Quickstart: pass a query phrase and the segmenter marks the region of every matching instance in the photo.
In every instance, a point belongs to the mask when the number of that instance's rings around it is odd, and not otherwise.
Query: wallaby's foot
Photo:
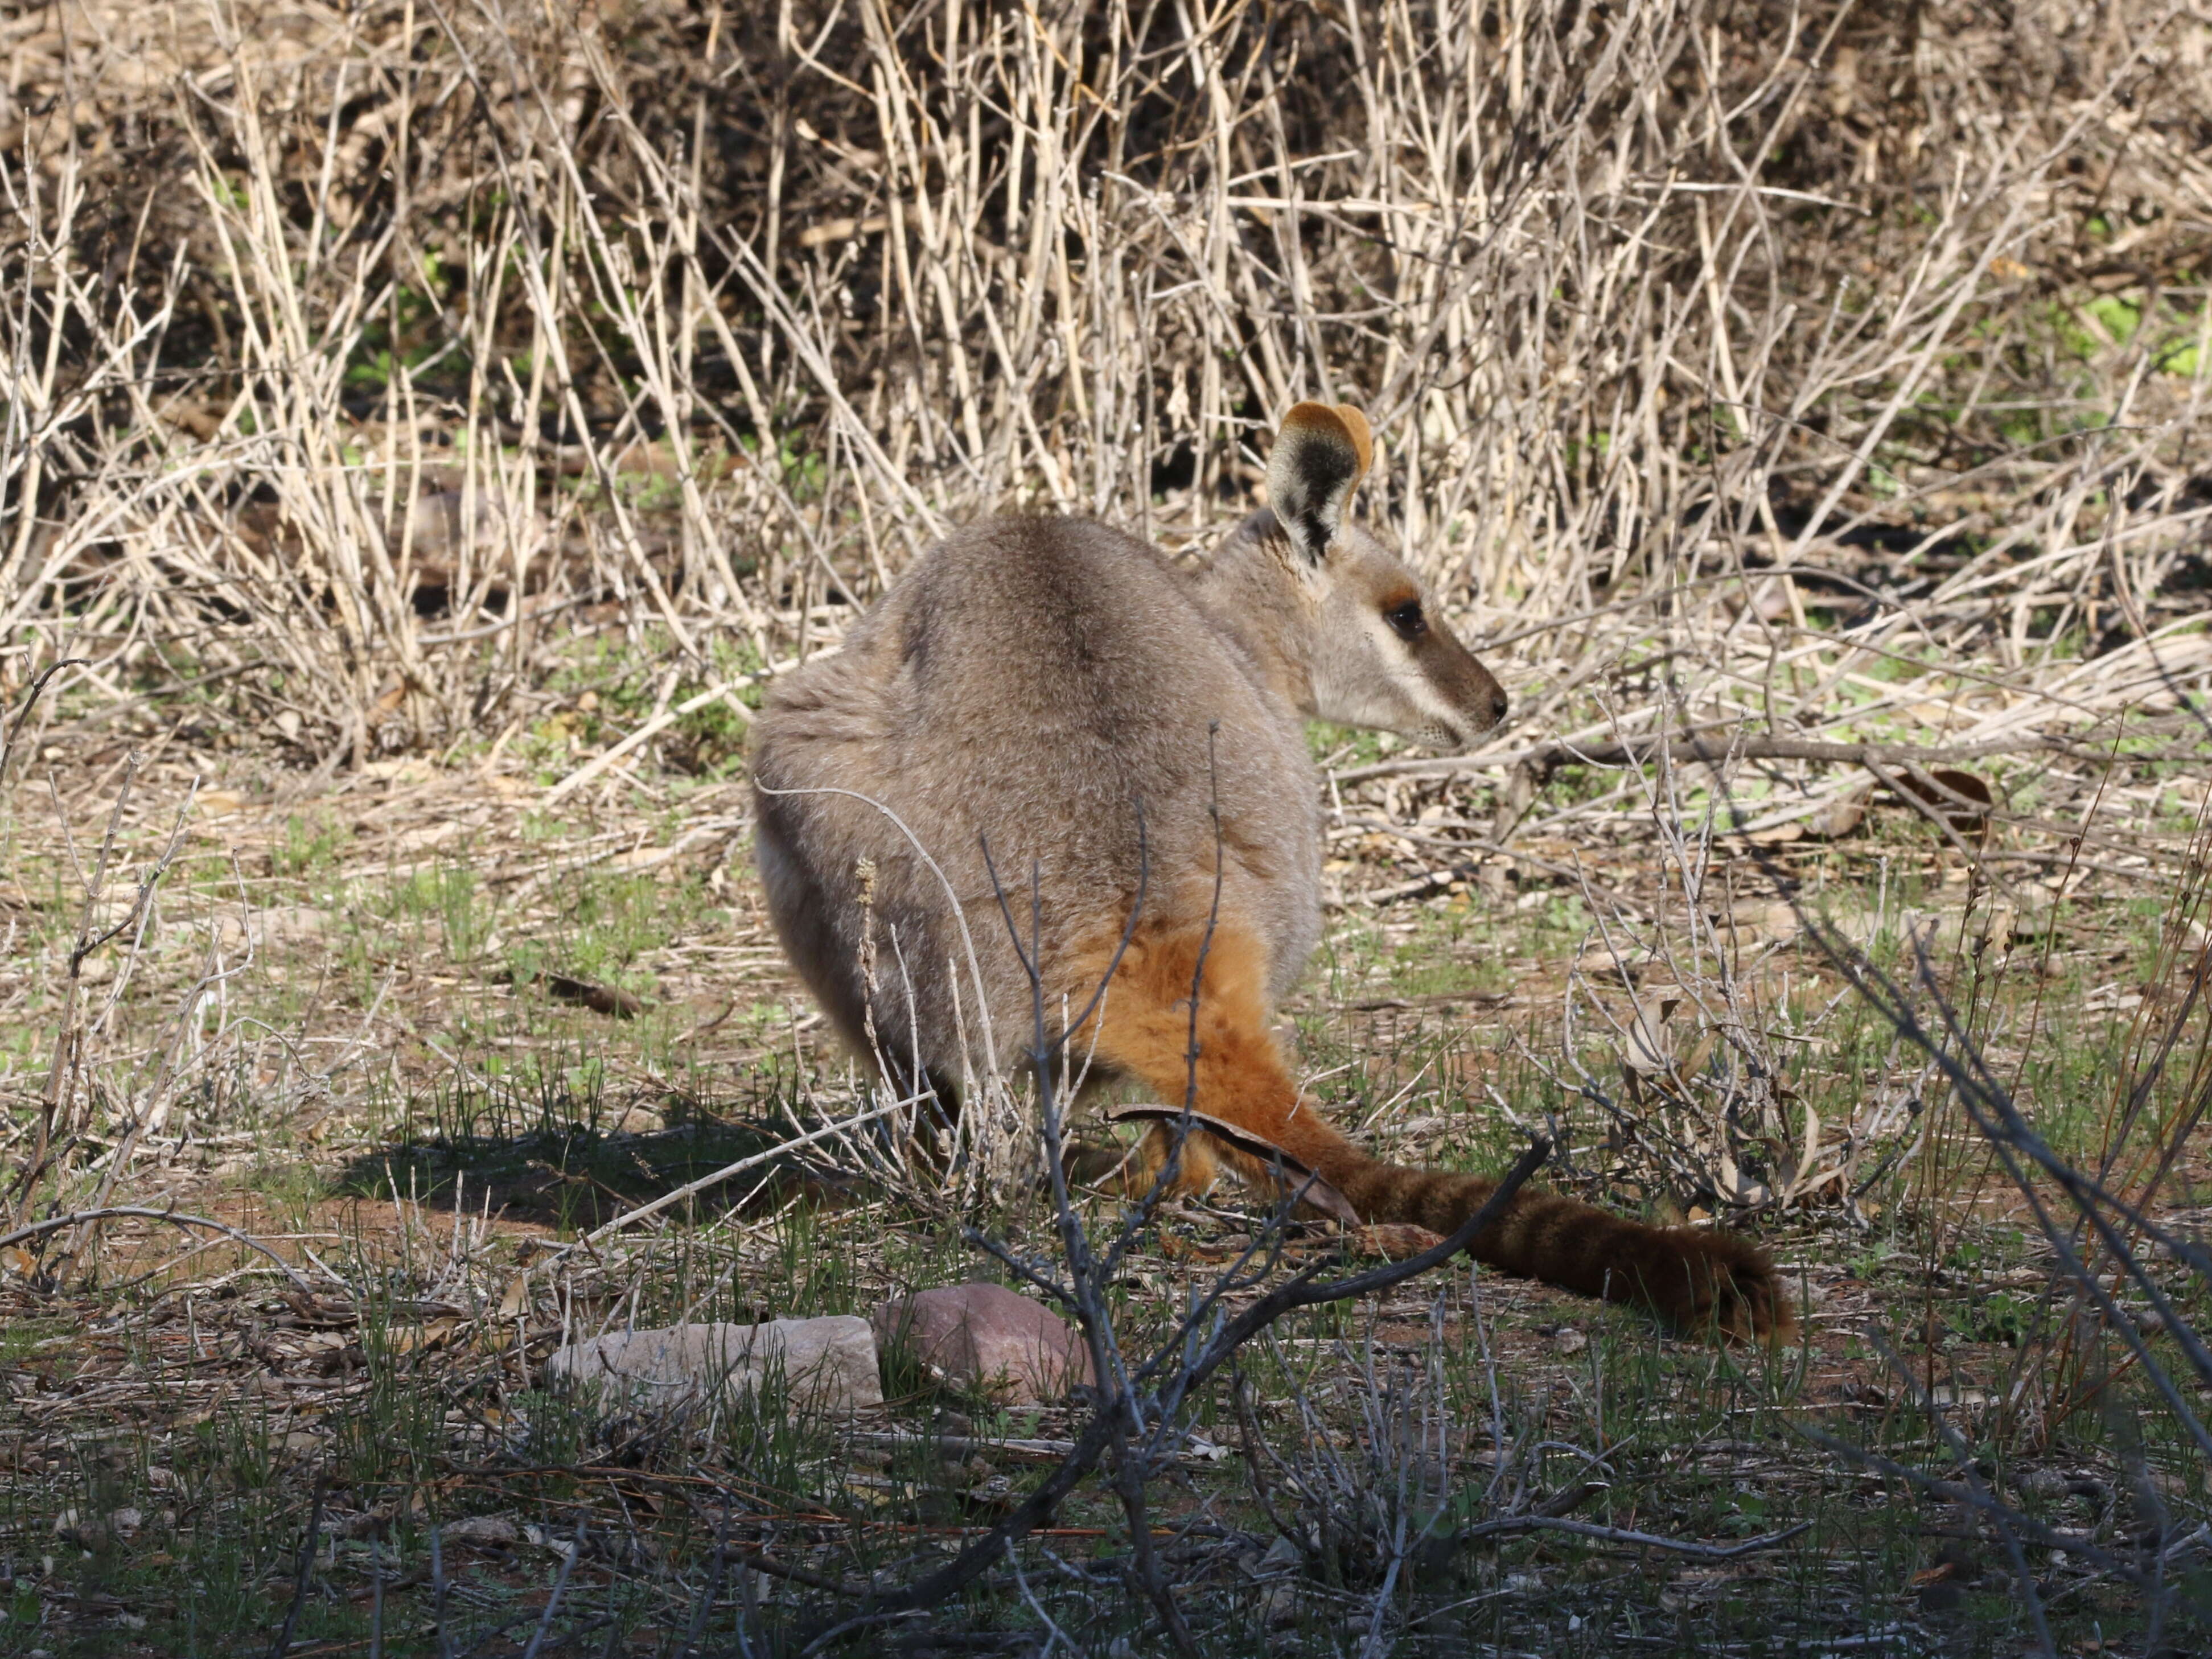
[[[1151,1191],[1172,1157],[1175,1169],[1164,1190],[1163,1196],[1200,1196],[1212,1190],[1221,1181],[1223,1171],[1218,1149],[1210,1137],[1200,1132],[1183,1134],[1178,1152],[1176,1132],[1164,1123],[1153,1123],[1123,1168],[1126,1194],[1137,1198]]]
[[[1139,1145],[1130,1146],[1110,1140],[1101,1143],[1080,1141],[1071,1144],[1064,1154],[1062,1167],[1071,1182],[1116,1190],[1127,1198],[1140,1198],[1151,1191],[1173,1148],[1173,1134],[1155,1125]],[[1164,1196],[1200,1195],[1214,1188],[1223,1174],[1217,1150],[1205,1134],[1188,1134],[1177,1158],[1174,1179],[1166,1187]]]

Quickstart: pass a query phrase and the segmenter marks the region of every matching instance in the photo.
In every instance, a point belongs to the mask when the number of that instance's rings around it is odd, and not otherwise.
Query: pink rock
[[[1006,1404],[1035,1404],[1093,1380],[1089,1354],[1079,1333],[1040,1304],[994,1282],[976,1281],[892,1298],[877,1308],[870,1320],[879,1344],[902,1340],[950,1382],[981,1390]]]

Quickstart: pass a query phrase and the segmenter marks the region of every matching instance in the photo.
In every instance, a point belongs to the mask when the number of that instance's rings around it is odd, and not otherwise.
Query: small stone
[[[771,1374],[785,1379],[792,1402],[801,1408],[846,1412],[882,1404],[876,1346],[868,1322],[848,1315],[803,1320],[773,1320],[758,1324],[695,1323],[659,1329],[611,1334],[560,1348],[547,1361],[549,1383],[586,1383],[648,1409],[665,1410],[700,1403],[711,1397],[725,1401],[748,1396]]]
[[[903,1340],[925,1362],[956,1386],[975,1389],[1007,1405],[1034,1404],[1065,1395],[1070,1388],[1091,1381],[1090,1358],[1078,1333],[1042,1305],[997,1283],[978,1282],[930,1289],[886,1301],[875,1310],[871,1322],[879,1341]]]
[[[519,1540],[520,1532],[513,1519],[500,1516],[474,1516],[458,1519],[441,1528],[441,1543],[471,1545],[483,1547],[502,1547],[514,1545]]]
[[[1303,1553],[1296,1543],[1288,1537],[1279,1534],[1259,1560],[1258,1568],[1262,1574],[1285,1571],[1297,1568],[1303,1559]]]
[[[1562,1327],[1553,1338],[1554,1348],[1562,1354],[1570,1355],[1581,1352],[1589,1346],[1585,1334],[1571,1327]]]

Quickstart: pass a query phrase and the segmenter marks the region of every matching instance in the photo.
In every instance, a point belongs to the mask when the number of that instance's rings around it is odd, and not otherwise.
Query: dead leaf
[[[1865,784],[1825,805],[1803,821],[1806,835],[1818,840],[1836,840],[1853,833],[1863,821],[1875,789],[1871,784]]]
[[[1645,1073],[1660,1073],[1671,1068],[1674,1049],[1662,1027],[1683,1000],[1679,986],[1667,986],[1638,994],[1627,1025],[1627,1037],[1621,1061],[1631,1071]]]
[[[463,1322],[452,1317],[441,1317],[417,1325],[395,1325],[389,1330],[386,1340],[391,1351],[397,1355],[441,1346],[459,1329]]]
[[[601,1014],[621,1018],[634,1018],[644,1011],[642,1000],[629,992],[554,973],[541,973],[538,979],[555,1000],[580,1005]]]
[[[1995,798],[1988,784],[1977,775],[1957,769],[1939,767],[1912,771],[1899,769],[1893,775],[1899,793],[1909,795],[1941,815],[1954,830],[1966,830],[1984,822],[1993,809]]]
[[[1765,1182],[1746,1177],[1732,1157],[1725,1150],[1719,1154],[1719,1165],[1715,1183],[1718,1194],[1723,1200],[1738,1206],[1755,1207],[1767,1203],[1771,1192]]]
[[[1649,964],[1632,962],[1618,957],[1601,942],[1583,951],[1576,960],[1573,969],[1585,978],[1598,981],[1601,986],[1618,986],[1625,982],[1632,988]]]
[[[1805,1186],[1820,1148],[1821,1123],[1816,1111],[1808,1101],[1802,1104],[1804,1121],[1801,1154],[1797,1166],[1790,1183],[1789,1195],[1794,1195]]]

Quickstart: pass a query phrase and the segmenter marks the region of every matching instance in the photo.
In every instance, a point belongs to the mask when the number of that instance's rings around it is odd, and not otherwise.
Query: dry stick
[[[1815,1429],[1798,1425],[1796,1431],[1814,1443],[1850,1462],[1905,1481],[1929,1497],[2002,1519],[2038,1547],[2076,1555],[2137,1585],[2146,1584],[2146,1574],[2082,1534],[2058,1530],[2025,1515],[1979,1488],[1933,1476]]]
[[[1996,258],[2031,202],[2030,189],[2038,183],[2090,123],[2101,118],[2104,106],[2118,94],[2126,74],[2172,21],[2188,9],[2187,0],[2177,0],[2106,79],[2105,86],[2081,108],[2058,142],[2047,149],[2013,185],[2013,198],[1996,232],[1987,237],[1966,275],[1959,278],[1954,291],[1886,404],[1869,427],[1857,448],[1812,511],[1789,555],[1801,558],[1847,490],[1872,461],[1882,438],[1919,389],[1923,374],[1936,359],[1956,320],[1976,294],[1981,275]]]
[[[319,1473],[313,1486],[311,1511],[298,1556],[294,1595],[282,1625],[270,1649],[268,1659],[283,1659],[292,1645],[292,1633],[307,1597],[325,1495],[325,1477]]]
[[[430,1528],[429,1543],[433,1589],[433,1624],[440,1659],[453,1659],[453,1643],[446,1624],[446,1608],[452,1583],[444,1572],[440,1528],[434,1525]]]
[[[210,1229],[269,1258],[298,1288],[310,1289],[310,1281],[265,1243],[242,1231],[200,1215],[126,1205],[73,1212],[21,1227],[0,1237],[0,1249],[44,1234],[107,1218],[138,1218],[165,1222],[182,1227],[198,1226]]]
[[[66,667],[88,665],[91,659],[70,657],[61,659],[48,665],[33,683],[13,721],[0,737],[0,783],[4,783],[8,762],[11,759],[24,727],[40,697],[53,678]]]
[[[1617,766],[1644,763],[1662,749],[1686,750],[1691,759],[1711,763],[1732,757],[1749,760],[1788,759],[1863,765],[1945,764],[1995,756],[2041,751],[2100,759],[2106,757],[2060,738],[2029,733],[1950,746],[1843,743],[1753,733],[1718,748],[1707,740],[1711,735],[1733,729],[1733,720],[1655,733],[1646,737],[1588,744],[1555,742],[1504,753],[1434,757],[1376,763],[1332,773],[1331,781],[1340,785],[1395,775],[1449,775],[1461,771],[1526,766],[1544,774],[1566,765]]]
[[[1969,1489],[1985,1493],[1986,1488],[1973,1466],[1974,1455],[1962,1435],[1946,1418],[1903,1359],[1871,1322],[1863,1332],[1936,1427],[1957,1460]],[[2005,1505],[1995,1504],[1986,1509],[2002,1536],[2021,1596],[2027,1605],[2040,1644],[2046,1656],[2056,1656],[2041,1595]]]
[[[536,1659],[543,1648],[552,1621],[567,1588],[570,1576],[581,1556],[586,1534],[587,1516],[579,1516],[570,1548],[563,1557],[556,1578],[535,1630],[522,1655],[522,1659]]]
[[[1300,1179],[1293,1197],[1322,1210],[1348,1229],[1358,1229],[1362,1219],[1342,1194],[1314,1170],[1275,1145],[1239,1126],[1187,1106],[1177,1107],[1152,1103],[1137,1103],[1113,1109],[1105,1115],[1109,1122],[1142,1122],[1188,1123],[1192,1128],[1201,1129],[1263,1162],[1279,1161],[1287,1173]]]
[[[125,975],[137,959],[146,915],[156,889],[185,843],[185,825],[198,797],[201,780],[196,775],[179,808],[168,840],[139,887],[130,912],[116,927],[86,947],[82,940],[70,959],[70,1005],[72,1008],[82,958],[128,930],[137,930],[125,963]],[[125,1173],[143,1131],[158,1105],[161,1094],[171,1080],[171,1067],[179,1045],[184,1041],[190,1014],[210,982],[219,983],[229,975],[220,973],[195,982],[179,1011],[178,1030],[145,1099],[146,1113],[135,1115],[114,1150],[89,1207],[94,1211],[106,1205],[117,1179]],[[55,1267],[58,1279],[74,1259],[96,1241],[97,1226],[90,1237],[71,1240]],[[84,1063],[82,1040],[74,1042],[73,1065]],[[92,1030],[96,1032],[104,1021],[94,1020]],[[56,1078],[49,1076],[49,1092],[52,1091]],[[26,1186],[25,1204],[28,1205],[30,1188]],[[128,776],[122,794],[129,793]],[[27,1208],[15,1218],[20,1223]],[[136,756],[132,757],[132,775],[136,770]],[[100,867],[106,868],[105,849]]]
[[[605,1238],[746,1171],[779,1158],[793,1150],[842,1134],[846,1130],[890,1115],[913,1108],[927,1097],[918,1096],[884,1103],[799,1135],[732,1164],[617,1216],[556,1252],[541,1265],[550,1265],[577,1249],[591,1247]]]
[[[70,837],[57,784],[48,779],[57,811],[63,814],[63,834],[83,894],[77,933],[70,952],[52,1061],[41,1092],[38,1133],[30,1158],[15,1178],[21,1188],[12,1219],[20,1225],[30,1212],[38,1184],[45,1171],[50,1146],[68,1079],[73,1078],[82,1060],[82,1038],[77,1023],[83,963],[90,955],[136,924],[150,900],[155,884],[181,842],[183,819],[191,803],[188,796],[165,855],[140,887],[134,903],[122,921],[103,932],[94,933],[94,914],[104,894],[123,815],[141,759],[135,750],[126,757],[125,775],[112,805],[92,874],[86,876]]]
[[[1833,744],[1816,740],[1753,736],[1725,749],[1715,749],[1701,735],[1718,727],[1704,727],[1603,744],[1556,744],[1516,755],[1389,763],[1333,775],[1337,784],[1384,775],[1478,764],[1503,765],[1510,762],[1542,771],[1576,763],[1614,766],[1644,763],[1671,740],[1688,749],[1693,759],[1717,765],[1729,759],[1795,759],[1861,765],[1904,804],[1928,820],[1969,862],[2040,861],[2035,854],[1995,854],[1967,846],[1951,819],[1952,812],[2149,858],[2157,849],[2142,842],[2123,842],[2084,830],[1997,810],[1928,774],[1927,765],[1991,755],[2043,750],[2107,761],[2111,757],[2057,738],[2037,737],[1999,738],[1944,748],[1870,744]],[[1355,902],[1377,903],[1410,896],[1453,876],[1439,872],[1359,896]],[[1522,859],[1538,867],[1553,868],[1501,844],[1470,840],[1459,843]],[[1916,786],[1905,788],[1886,769],[1892,765],[1903,767]],[[2146,756],[2141,759],[2197,758],[2193,751],[2176,756]],[[1731,826],[1731,833],[1741,833],[1750,826],[1747,820]]]
[[[731,1553],[726,1538],[726,1516],[718,1518],[716,1546],[710,1558],[708,1575],[695,1601],[681,1654],[688,1656],[698,1652],[698,1646],[722,1583],[726,1561]]]
[[[936,1449],[965,1456],[985,1455],[1033,1459],[1057,1459],[1073,1452],[1077,1443],[1072,1440],[1014,1437],[1000,1439],[978,1436],[921,1434],[899,1431],[860,1431],[844,1437],[852,1443],[894,1449]],[[1194,1454],[1186,1460],[1191,1468],[1208,1467],[1214,1459]]]
[[[1114,1457],[1113,1486],[1122,1504],[1132,1537],[1127,1577],[1153,1604],[1172,1647],[1187,1659],[1196,1659],[1196,1649],[1186,1623],[1159,1577],[1144,1505],[1143,1479],[1128,1455],[1129,1440],[1143,1431],[1142,1407],[1133,1391],[1109,1310],[1099,1293],[1100,1262],[1071,1200],[1065,1160],[1061,1113],[1051,1073],[1054,1057],[1075,1033],[1073,1025],[1055,1037],[1048,1036],[1042,940],[1041,866],[1032,862],[1027,949],[985,837],[979,844],[995,900],[1030,990],[1032,1035],[1030,1059],[1039,1082],[1042,1152],[1069,1287],[1051,1286],[1051,1292],[1076,1312],[1100,1401],[1091,1426],[1102,1431],[1101,1455],[1110,1449]],[[1119,1245],[1134,1237],[1176,1177],[1196,1086],[1194,1038],[1191,1079],[1176,1139],[1143,1198],[1126,1221]],[[1099,979],[1090,1008],[1104,996],[1139,924],[1149,883],[1149,860],[1140,843],[1140,880],[1113,959]],[[1221,890],[1218,808],[1215,811],[1217,865],[1212,901],[1193,975],[1192,1018],[1194,1031],[1205,962],[1218,919]],[[1012,1254],[971,1228],[965,1237],[1005,1261]],[[1031,1283],[1045,1275],[1017,1263]]]
[[[874,1589],[869,1581],[831,1577],[791,1563],[762,1551],[750,1549],[738,1544],[728,1547],[728,1557],[761,1572],[811,1588],[853,1598],[864,1597]]]
[[[2037,1165],[2056,1181],[2113,1261],[2129,1273],[2203,1382],[2212,1381],[2212,1353],[2099,1206],[2107,1206],[2203,1275],[2212,1262],[2060,1158],[2027,1122],[1971,1039],[1964,1042],[1965,1058],[1925,1028],[1895,983],[1855,947],[1800,912],[1801,921],[1829,961],[1899,1036],[1922,1050],[1941,1071],[1978,1130],[1996,1151],[2063,1268],[2126,1344],[2179,1424],[2202,1450],[2212,1455],[2212,1436],[2151,1352],[2141,1331],[2076,1249],[2072,1231],[2061,1226],[2033,1181],[2027,1164]],[[1923,955],[1919,964],[1923,987],[1934,995],[1952,1043],[1964,1037],[1952,1007],[1936,986]]]
[[[1809,1521],[1729,1546],[1712,1545],[1542,1514],[1531,1514],[1475,1523],[1455,1534],[1461,1540],[1543,1530],[1564,1532],[1604,1541],[1657,1549],[1706,1560],[1727,1561],[1778,1547],[1808,1531],[1814,1523]]]
[[[521,261],[529,306],[549,322],[542,337],[552,362],[563,407],[584,441],[585,453],[620,532],[625,550],[671,633],[688,656],[699,654],[694,640],[676,611],[658,571],[653,567],[606,457],[589,440],[590,428],[545,278],[535,236],[529,238],[529,256]],[[479,70],[453,23],[434,0],[427,0],[486,110],[495,106]],[[504,146],[495,151],[501,175],[518,201],[534,208],[539,201],[529,166],[513,167]],[[522,68],[511,38],[502,30],[497,36],[514,67],[517,85],[527,84],[543,104],[543,95]],[[575,172],[574,154],[564,143],[556,150],[580,204],[589,197]],[[604,233],[586,206],[581,210],[581,218],[604,246]]]
[[[180,1069],[177,1060],[203,997],[254,965],[255,955],[250,929],[245,929],[244,955],[233,966],[216,966],[222,959],[218,946],[210,945],[208,969],[187,988],[177,1007],[175,1032],[164,1051],[143,1099],[143,1109],[134,1112],[123,1136],[108,1156],[108,1166],[91,1199],[90,1208],[106,1205],[117,1179],[124,1176],[143,1134],[162,1112],[164,1097],[175,1083],[179,1073],[205,1057],[199,1054]],[[164,851],[148,882],[158,880],[182,842],[180,833]],[[126,972],[134,967],[144,936],[143,921],[123,966]],[[231,872],[239,883],[241,904],[248,903],[234,850]],[[198,793],[198,779],[179,815],[179,828]],[[90,1241],[75,1241],[69,1249],[72,1254]],[[93,1024],[96,1032],[104,1021],[105,1015]]]
[[[1550,1155],[1551,1142],[1539,1138],[1506,1174],[1489,1199],[1454,1233],[1422,1254],[1341,1280],[1316,1285],[1318,1262],[1262,1297],[1227,1322],[1186,1376],[1186,1397],[1257,1334],[1291,1310],[1383,1291],[1453,1259],[1506,1212],[1517,1191]],[[1067,1457],[1026,1500],[953,1562],[912,1586],[876,1599],[871,1605],[875,1613],[891,1614],[934,1607],[984,1575],[1012,1544],[1042,1523],[1097,1462],[1115,1437],[1117,1412],[1111,1405],[1095,1415]]]
[[[1505,857],[1549,873],[1577,881],[1604,897],[1623,913],[1650,924],[1657,919],[1646,907],[1609,887],[1589,881],[1586,872],[1522,852],[1491,839],[1472,836],[1449,842],[1441,837],[1410,836],[1396,826],[1376,825],[1375,830],[1449,848],[1461,848]],[[1480,866],[1479,861],[1452,865],[1393,886],[1352,894],[1345,902],[1373,906],[1407,897],[1449,881],[1462,878]]]

